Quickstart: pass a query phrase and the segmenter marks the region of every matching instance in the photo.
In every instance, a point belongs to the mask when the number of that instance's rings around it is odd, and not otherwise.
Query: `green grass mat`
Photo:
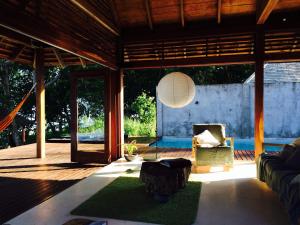
[[[158,203],[145,193],[144,184],[141,183],[138,178],[128,177],[119,177],[114,181],[72,211],[71,214],[76,215],[97,217],[136,221],[169,225],[189,225],[193,223],[196,217],[201,187],[201,182],[189,182],[186,188],[179,191],[174,195],[171,198],[167,203]]]

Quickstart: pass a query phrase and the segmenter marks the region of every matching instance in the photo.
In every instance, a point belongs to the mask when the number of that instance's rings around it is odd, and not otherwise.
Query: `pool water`
[[[167,137],[163,137],[158,141],[150,144],[150,146],[154,146],[164,148],[191,148],[192,146],[192,140],[191,138],[187,138]],[[235,137],[234,142],[234,149],[237,150],[254,150],[254,140],[253,138],[249,139],[236,139]],[[293,138],[265,138],[265,142],[268,143],[275,143],[286,144],[290,143],[295,139]],[[266,146],[266,151],[277,151],[281,150],[281,147]],[[227,143],[229,146],[229,141]]]

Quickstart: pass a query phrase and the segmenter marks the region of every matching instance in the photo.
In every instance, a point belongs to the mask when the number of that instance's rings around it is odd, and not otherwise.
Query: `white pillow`
[[[195,136],[197,140],[197,144],[203,147],[215,147],[221,144],[211,133],[210,131],[206,130],[205,131]]]

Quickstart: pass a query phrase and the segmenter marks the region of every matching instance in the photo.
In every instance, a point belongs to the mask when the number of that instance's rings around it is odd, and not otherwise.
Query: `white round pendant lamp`
[[[193,99],[195,95],[196,90],[195,89],[195,85],[192,79],[187,75],[183,73],[179,72],[173,72],[166,75],[160,80],[158,85],[157,88],[157,92],[159,100],[164,104],[172,108],[181,108],[189,104]]]

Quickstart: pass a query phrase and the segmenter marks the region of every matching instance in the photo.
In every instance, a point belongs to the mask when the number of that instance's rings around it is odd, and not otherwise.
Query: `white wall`
[[[254,122],[254,88],[253,84],[230,84],[226,85],[201,85],[196,87],[196,95],[193,101],[186,107],[179,109],[173,109],[165,106],[157,99],[157,114],[158,136],[170,136],[187,137],[192,135],[192,124],[199,123],[222,123],[226,125],[226,132],[227,136],[242,137],[253,137]],[[266,137],[295,137],[300,136],[300,83],[276,83],[274,84],[265,84],[265,133]]]

